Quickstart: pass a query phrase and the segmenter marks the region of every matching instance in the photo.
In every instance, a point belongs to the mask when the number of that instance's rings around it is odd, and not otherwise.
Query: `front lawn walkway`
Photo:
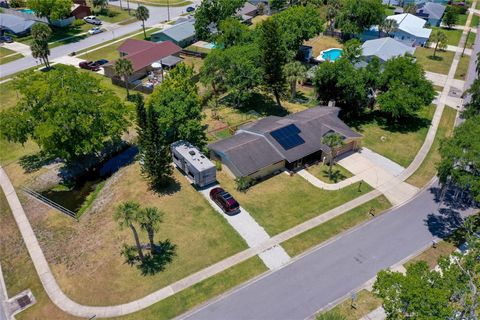
[[[312,185],[299,175],[289,176],[283,173],[263,181],[252,187],[245,192],[236,191],[234,180],[225,174],[221,172],[217,174],[217,178],[223,188],[230,192],[239,202],[241,206],[245,208],[260,225],[264,227],[268,234],[272,236],[291,228],[372,190],[370,186],[365,183],[362,184],[361,191],[359,192],[357,183],[336,191],[329,191],[320,189]]]

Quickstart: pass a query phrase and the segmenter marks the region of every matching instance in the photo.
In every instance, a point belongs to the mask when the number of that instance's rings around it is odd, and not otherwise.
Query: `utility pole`
[[[471,30],[471,28],[469,28],[466,38],[464,46],[462,52],[461,57],[465,56],[464,55],[464,51],[465,53],[466,46],[468,42],[469,37]]]
[[[170,9],[169,0],[167,0],[167,16],[168,14],[167,19],[167,21],[170,21]]]

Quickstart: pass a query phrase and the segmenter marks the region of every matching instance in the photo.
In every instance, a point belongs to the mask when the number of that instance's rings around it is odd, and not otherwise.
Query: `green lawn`
[[[2,47],[0,47],[0,58],[2,58],[6,56],[11,55],[15,53],[15,51]]]
[[[80,26],[71,26],[63,28],[52,28],[52,35],[49,40],[50,44],[49,47],[52,48],[66,44],[79,41],[87,37],[89,34],[80,35],[78,34],[84,33],[91,29],[93,26],[89,24],[84,24]],[[14,37],[16,41],[29,45],[31,44],[33,40],[31,36],[32,35],[28,35],[23,37]]]
[[[375,210],[375,215],[378,215],[391,207],[390,202],[382,195],[341,215],[322,224],[282,243],[283,248],[285,249],[290,256],[295,256],[309,249],[314,246],[319,244],[355,226],[372,218],[369,212],[373,207]]]
[[[19,53],[18,53],[5,57],[0,57],[0,65],[8,63],[19,59],[23,58],[23,55]]]
[[[224,271],[168,298],[146,309],[128,316],[121,317],[118,319],[127,320],[155,320],[172,319],[202,303],[217,296],[238,285],[261,274],[267,270],[263,263],[258,257],[254,257]]]
[[[148,5],[161,6],[166,6],[168,5],[172,7],[176,7],[185,6],[191,4],[192,4],[192,2],[187,0],[139,0],[136,2],[143,3]]]
[[[414,158],[423,143],[433,116],[435,109],[434,104],[423,108],[417,112],[417,117],[409,119],[404,119],[397,123],[393,123],[384,118],[376,112],[372,112],[368,113],[363,116],[352,119],[345,119],[346,123],[363,135],[362,141],[362,145],[396,162],[406,168]]]
[[[280,174],[263,181],[252,187],[245,192],[236,192],[234,180],[222,172],[217,175],[218,180],[223,187],[234,195],[239,202],[270,235],[274,235],[293,227],[355,198],[372,190],[370,186],[365,183],[362,184],[361,191],[358,193],[358,184],[354,184],[337,191],[328,191],[317,188],[298,175],[290,176],[284,174]]]
[[[429,267],[433,269],[438,263],[439,259],[443,256],[448,256],[452,254],[457,248],[453,243],[443,240],[443,241],[438,242],[436,248],[431,247],[427,249],[418,255],[408,261],[404,264],[406,268],[410,264],[420,261],[426,261]]]
[[[441,159],[438,149],[442,140],[452,134],[455,120],[456,116],[456,110],[447,106],[444,110],[442,116],[434,141],[426,157],[420,166],[415,173],[406,180],[406,182],[411,184],[420,188],[426,184],[433,178],[437,171],[436,169],[436,165]]]
[[[435,59],[433,56],[434,48],[428,48],[418,47],[415,51],[414,55],[416,58],[418,63],[427,71],[443,74],[448,74],[452,62],[454,57],[455,53],[450,51],[443,51],[437,50]]]
[[[335,315],[344,316],[341,318],[331,318],[334,319],[357,320],[361,318],[381,306],[382,302],[381,299],[376,297],[373,293],[364,289],[357,293],[355,303],[353,307],[351,298],[348,298],[339,304],[329,311],[328,311],[323,314]]]
[[[124,40],[121,41],[115,40],[111,42],[118,41],[109,45],[91,52],[84,54],[76,54],[83,59],[95,61],[100,59],[115,60],[119,58],[119,54],[117,49],[123,44]],[[152,28],[147,31],[147,38],[151,34],[160,30],[162,30],[158,28]],[[143,32],[129,38],[143,40],[144,36]],[[102,46],[94,46],[96,47],[89,48],[86,50],[91,50]]]
[[[466,55],[464,55],[464,56],[460,58],[459,63],[456,70],[454,77],[456,79],[465,80],[468,70],[468,68],[470,60],[470,56]]]
[[[457,25],[462,25],[462,26],[466,25],[467,17],[468,19],[468,14],[464,14],[462,15],[458,15]],[[480,21],[479,16],[478,16],[474,14],[472,17],[471,24],[470,22],[470,27],[477,27]]]
[[[136,21],[135,16],[135,10],[131,9],[129,13],[125,5],[123,10],[116,6],[112,5],[108,5],[108,10],[94,10],[93,14],[95,14],[100,20],[111,23],[118,23],[127,21],[132,22]],[[92,1],[87,1],[90,3]]]
[[[327,164],[318,163],[307,168],[307,171],[322,181],[328,183],[336,183],[346,179],[353,176],[349,171],[338,164],[334,164],[332,168],[332,179],[329,178],[329,165]]]
[[[431,29],[440,29],[446,34],[447,38],[447,44],[455,46],[458,46],[459,44],[460,39],[463,32],[462,30],[454,29],[450,29],[439,27],[434,27]],[[471,48],[474,42],[475,37],[474,34],[473,33],[473,37],[471,34],[467,41],[467,48]]]

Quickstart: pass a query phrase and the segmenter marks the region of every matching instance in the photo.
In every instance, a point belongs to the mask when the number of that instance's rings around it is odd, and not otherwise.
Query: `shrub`
[[[21,8],[26,6],[26,1],[24,0],[10,0],[9,3],[10,7],[15,8]]]
[[[465,6],[456,6],[448,5],[446,11],[451,11],[457,14],[465,14],[467,11],[469,9]]]
[[[240,177],[235,180],[236,184],[236,190],[239,191],[245,191],[249,188],[254,185],[254,179],[247,177]]]
[[[77,19],[73,21],[72,24],[73,27],[76,27],[84,25],[86,22],[82,19]]]
[[[217,171],[221,171],[222,169],[222,164],[220,160],[216,160],[215,163],[216,169]]]

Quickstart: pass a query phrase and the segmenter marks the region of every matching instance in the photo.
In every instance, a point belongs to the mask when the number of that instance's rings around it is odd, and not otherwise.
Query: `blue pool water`
[[[339,58],[341,57],[342,51],[341,49],[337,49],[333,48],[335,49],[331,49],[325,50],[322,54],[322,58],[326,61],[335,61]]]
[[[214,43],[207,43],[204,45],[204,48],[211,49],[217,48],[216,47]]]
[[[32,14],[33,16],[34,12],[32,9],[20,9],[22,10],[17,10],[19,11],[26,14]]]

